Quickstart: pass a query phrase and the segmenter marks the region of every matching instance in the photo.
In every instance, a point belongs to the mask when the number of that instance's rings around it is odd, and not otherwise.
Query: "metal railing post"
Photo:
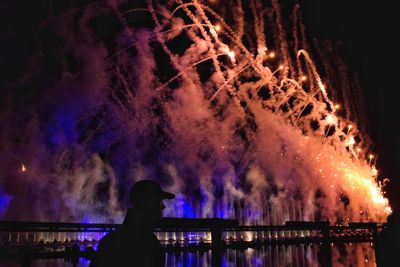
[[[330,242],[331,244],[330,237],[330,227],[329,222],[328,222],[321,224],[321,230],[323,237],[322,247],[323,249],[324,257],[325,263],[324,261],[324,266],[328,267],[332,267],[332,258],[331,247]]]
[[[211,231],[212,247],[212,267],[218,267],[222,266],[222,230],[220,225],[217,225],[213,227]]]

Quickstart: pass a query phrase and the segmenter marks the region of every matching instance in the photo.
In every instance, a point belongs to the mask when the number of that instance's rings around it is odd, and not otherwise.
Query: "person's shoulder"
[[[100,239],[99,243],[99,247],[111,245],[118,241],[119,237],[119,236],[118,232],[110,232],[102,238]]]

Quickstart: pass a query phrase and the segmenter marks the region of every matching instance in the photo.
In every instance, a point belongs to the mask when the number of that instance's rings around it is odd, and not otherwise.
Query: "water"
[[[297,267],[316,266],[321,266],[321,253],[319,245],[292,245],[286,246],[283,245],[279,246],[269,246],[256,249],[249,248],[244,250],[237,250],[229,249],[224,252],[222,256],[222,267],[262,267],[285,266]],[[336,262],[333,266],[363,266],[367,267],[371,266],[375,266],[375,258],[374,249],[368,244],[348,244],[339,246],[338,245],[332,246],[332,251],[333,257]],[[205,252],[195,252],[167,253],[165,256],[165,267],[192,267],[211,266],[211,251]],[[37,260],[33,261],[31,267],[44,267],[48,266],[57,267],[71,267],[73,264],[62,259],[50,259],[46,260]],[[75,267],[85,267],[89,266],[89,261],[81,257]],[[0,263],[1,267],[16,267],[20,265],[9,262],[5,263]],[[359,254],[363,256],[360,261],[354,261],[354,256]],[[339,261],[337,256],[342,253]],[[343,254],[346,249],[348,254]]]

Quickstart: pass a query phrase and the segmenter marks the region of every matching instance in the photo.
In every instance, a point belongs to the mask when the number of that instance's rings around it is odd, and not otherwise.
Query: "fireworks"
[[[39,181],[41,193],[47,198],[46,203],[54,203],[54,213],[75,220],[106,221],[121,215],[124,208],[120,203],[126,196],[126,190],[135,180],[145,178],[158,179],[167,190],[177,193],[177,199],[165,209],[168,216],[234,218],[245,224],[281,224],[288,220],[329,220],[340,223],[344,221],[383,221],[391,210],[377,180],[379,175],[372,157],[367,157],[370,142],[364,126],[353,122],[349,97],[350,83],[339,88],[328,76],[334,70],[317,71],[322,67],[313,60],[313,48],[307,43],[299,16],[299,5],[293,7],[292,20],[284,20],[277,0],[270,5],[263,5],[261,1],[237,2],[226,11],[218,2],[194,1],[170,1],[163,5],[153,5],[151,0],[140,8],[125,10],[104,3],[86,6],[78,15],[52,19],[51,25],[62,25],[64,30],[59,32],[65,47],[59,51],[64,65],[57,85],[51,84],[44,94],[44,103],[36,101],[49,114],[44,118],[41,114],[33,115],[38,125],[29,129],[32,139],[31,151],[41,151],[40,155],[29,153],[30,170],[28,175],[31,179],[20,178],[20,184]],[[121,29],[109,36],[87,25],[105,14],[113,16]],[[55,87],[65,98],[53,97]],[[137,18],[143,18],[143,25],[137,22]],[[71,67],[79,64],[79,72]],[[59,192],[56,197],[48,192]],[[21,172],[27,172],[22,163]]]

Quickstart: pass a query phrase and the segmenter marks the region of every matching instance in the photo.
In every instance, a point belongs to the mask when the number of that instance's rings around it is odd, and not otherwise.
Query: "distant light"
[[[215,24],[215,28],[214,26],[216,32],[220,32],[222,28],[218,23],[216,26]]]
[[[279,65],[279,69],[282,70],[284,69],[284,66],[283,65]]]
[[[268,56],[271,58],[275,58],[276,55],[275,52],[270,52]]]
[[[335,109],[340,109],[340,105],[338,104],[336,104],[335,107]]]
[[[23,164],[25,163],[21,163],[21,170],[22,172],[26,172],[27,170],[26,166]]]
[[[304,76],[301,77],[301,81],[306,81],[307,80],[307,76],[302,75]]]
[[[374,158],[374,156],[375,155],[371,154],[369,156],[370,159]]]

